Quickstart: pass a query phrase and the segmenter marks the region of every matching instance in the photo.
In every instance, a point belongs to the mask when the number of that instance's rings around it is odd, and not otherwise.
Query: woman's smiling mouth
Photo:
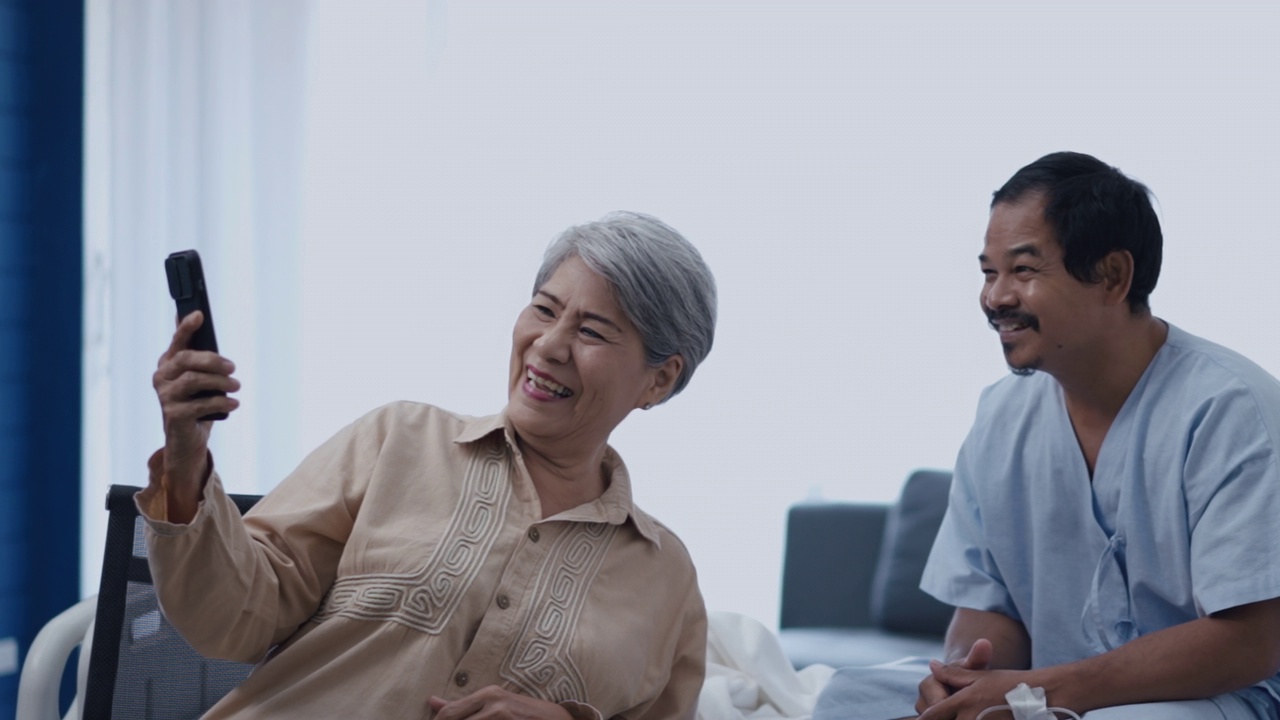
[[[526,367],[526,387],[544,394],[560,398],[567,398],[573,395],[573,391],[547,376],[540,374],[531,367]]]

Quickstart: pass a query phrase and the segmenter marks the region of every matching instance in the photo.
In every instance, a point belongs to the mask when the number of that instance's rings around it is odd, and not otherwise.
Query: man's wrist
[[[1081,714],[1101,706],[1090,701],[1090,695],[1099,691],[1096,687],[1089,691],[1090,683],[1083,679],[1084,670],[1078,662],[1029,671],[1028,685],[1032,687],[1040,687],[1044,689],[1046,702],[1049,707],[1064,707]]]

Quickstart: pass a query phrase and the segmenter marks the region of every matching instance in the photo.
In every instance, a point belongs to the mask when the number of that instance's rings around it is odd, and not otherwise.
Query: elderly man
[[[987,388],[957,462],[949,506],[922,580],[923,589],[957,608],[946,638],[946,662],[933,661],[913,697],[920,720],[972,720],[989,707],[1005,705],[1005,694],[1020,683],[1044,689],[1048,706],[1067,708],[1089,720],[1276,719],[1280,701],[1280,383],[1246,358],[1153,317],[1148,301],[1160,271],[1162,234],[1146,187],[1087,154],[1053,153],[1021,169],[994,196],[980,264],[984,279],[979,299],[1014,374]],[[837,675],[819,704],[818,717],[867,717],[859,711],[860,675],[853,671]],[[908,714],[909,707],[894,708],[893,718]]]

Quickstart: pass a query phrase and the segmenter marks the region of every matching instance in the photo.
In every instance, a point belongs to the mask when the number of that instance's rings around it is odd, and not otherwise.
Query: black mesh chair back
[[[253,665],[204,658],[192,649],[160,613],[147,562],[142,522],[133,499],[139,487],[112,485],[107,498],[107,508],[110,514],[82,716],[88,720],[191,720],[199,717],[248,675]],[[254,505],[261,496],[231,495],[242,514]]]

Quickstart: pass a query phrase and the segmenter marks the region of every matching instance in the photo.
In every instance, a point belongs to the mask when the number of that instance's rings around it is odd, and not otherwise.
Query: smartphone
[[[217,352],[218,348],[203,269],[198,252],[193,249],[171,253],[165,261],[165,267],[170,293],[176,304],[179,321],[195,310],[201,310],[204,319],[201,326],[192,337],[188,347],[192,349]],[[199,418],[203,421],[227,419],[227,413],[216,413]],[[222,391],[209,391],[197,393],[196,398],[225,395]]]

